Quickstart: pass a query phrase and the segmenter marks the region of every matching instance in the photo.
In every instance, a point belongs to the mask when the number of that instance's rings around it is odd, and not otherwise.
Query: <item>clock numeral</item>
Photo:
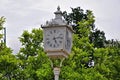
[[[63,37],[58,37],[61,39],[63,39]]]
[[[50,47],[52,47],[52,44],[50,44]]]
[[[54,30],[54,33],[56,33],[56,30]]]
[[[53,47],[55,48],[56,47],[55,43]]]
[[[50,36],[48,33],[47,36]]]
[[[45,42],[48,44],[50,44],[50,41]]]
[[[46,40],[49,40],[49,38],[46,38]]]
[[[60,34],[58,35],[62,35],[64,34]]]
[[[62,43],[62,41],[59,41],[59,43]]]
[[[57,48],[59,45],[60,44],[57,44]]]
[[[50,31],[50,34],[52,34],[52,31]]]

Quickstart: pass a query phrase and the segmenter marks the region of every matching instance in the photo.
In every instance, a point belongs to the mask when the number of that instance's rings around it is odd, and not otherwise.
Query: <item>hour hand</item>
[[[54,43],[57,43],[57,41],[55,37],[52,39],[56,42]]]
[[[57,41],[58,40],[54,39],[55,43],[57,43]]]

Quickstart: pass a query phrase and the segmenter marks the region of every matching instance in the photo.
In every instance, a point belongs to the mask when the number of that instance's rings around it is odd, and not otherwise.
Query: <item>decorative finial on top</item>
[[[59,7],[58,5],[57,10],[60,11],[60,6]]]
[[[57,10],[58,11],[54,12],[55,16],[55,18],[50,21],[46,21],[46,25],[44,26],[51,26],[52,24],[52,26],[56,25],[54,26],[59,25],[67,25],[67,23],[62,17],[62,11],[60,9],[60,5],[59,7],[58,5]]]

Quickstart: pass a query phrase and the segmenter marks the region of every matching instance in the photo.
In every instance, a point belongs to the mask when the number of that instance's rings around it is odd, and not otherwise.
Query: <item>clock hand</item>
[[[55,37],[55,39],[59,39],[57,38],[63,39],[63,37]]]
[[[54,39],[55,43],[57,43],[56,39]]]
[[[57,43],[57,41],[55,37],[52,39],[56,42],[54,43]]]

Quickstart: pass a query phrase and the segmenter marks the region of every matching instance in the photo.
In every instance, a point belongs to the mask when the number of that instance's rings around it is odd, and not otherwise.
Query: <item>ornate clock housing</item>
[[[43,33],[44,49],[48,56],[51,57],[66,57],[70,54],[72,45],[72,35],[73,31],[71,26],[67,25],[67,22],[66,21],[62,19],[62,11],[61,13],[59,6],[57,10],[55,13],[55,18],[48,22],[48,20],[45,25],[42,26],[43,32]]]

